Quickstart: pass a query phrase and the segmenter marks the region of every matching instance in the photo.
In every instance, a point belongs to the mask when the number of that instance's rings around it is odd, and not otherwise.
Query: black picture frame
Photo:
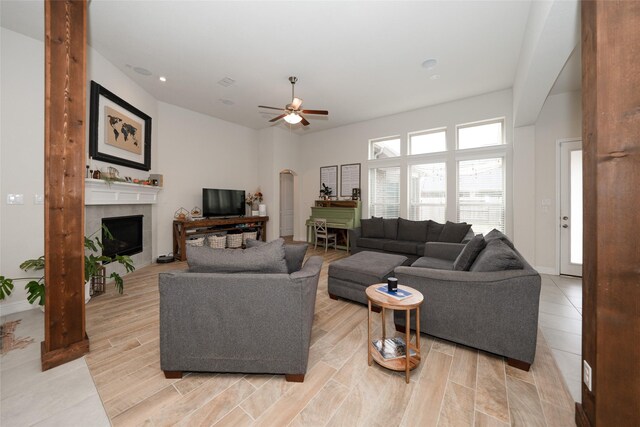
[[[110,163],[147,171],[151,170],[151,134],[152,118],[96,82],[91,80],[90,113],[89,152],[93,159]],[[134,118],[143,124],[142,154],[131,153],[117,147],[108,146],[105,142],[105,134],[99,130],[105,129],[104,116],[104,105],[109,103],[109,107]]]
[[[338,165],[334,165],[330,166],[326,166],[320,167],[320,188],[322,191],[322,185],[324,184],[331,188],[333,196],[337,196],[338,192]]]
[[[354,188],[361,189],[361,163],[353,163],[351,164],[344,164],[340,166],[340,180],[341,184],[340,191],[340,197],[352,197]]]

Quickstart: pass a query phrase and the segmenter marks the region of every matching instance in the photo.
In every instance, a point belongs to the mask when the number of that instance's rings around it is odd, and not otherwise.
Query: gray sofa
[[[264,255],[266,245],[244,250],[233,250],[232,262],[223,249],[193,248],[187,250],[191,270],[162,273],[159,277],[160,303],[160,332],[161,368],[168,378],[180,378],[183,371],[229,372],[285,374],[287,381],[303,381],[306,372],[318,280],[323,260],[320,256],[311,256],[300,270],[288,272],[296,262],[286,259],[287,266],[279,272],[241,272],[245,267],[241,258],[262,259],[264,265],[271,265],[270,255]],[[221,269],[226,272],[206,272],[207,267],[198,261],[213,256],[217,263],[211,270]],[[281,243],[276,250],[278,256],[286,257]],[[262,261],[249,261],[246,265],[257,265]],[[233,262],[237,264],[234,272]]]
[[[401,255],[407,257],[404,265],[409,265],[421,257],[426,255],[425,250],[427,243],[444,243],[456,245],[453,250],[461,251],[465,243],[475,235],[471,226],[465,223],[453,223],[448,221],[444,225],[431,220],[413,221],[400,218],[374,218],[368,219],[361,219],[361,227],[349,230],[350,252],[354,254],[363,251],[387,253]],[[432,245],[432,253],[437,253],[437,245]]]
[[[504,235],[495,230],[486,236],[485,245],[467,271],[454,271],[454,259],[444,260],[438,251],[439,257],[422,257],[409,266],[400,266],[393,270],[400,283],[414,288],[422,293],[425,299],[420,312],[420,331],[430,335],[504,356],[510,365],[526,370],[534,360],[537,336],[539,300],[541,281],[540,275],[527,262]],[[394,316],[396,329],[404,331],[407,323],[401,313]],[[415,330],[415,318],[411,317],[411,328]],[[453,257],[453,250],[449,258]]]

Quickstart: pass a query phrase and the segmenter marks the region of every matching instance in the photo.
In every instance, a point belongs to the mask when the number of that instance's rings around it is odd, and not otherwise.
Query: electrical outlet
[[[44,195],[42,194],[35,194],[34,197],[34,204],[39,205],[45,204],[44,203]]]
[[[584,361],[583,359],[583,381],[587,387],[589,391],[592,391],[592,369],[585,359]]]
[[[12,205],[20,205],[24,204],[24,195],[22,194],[7,194],[7,204]]]

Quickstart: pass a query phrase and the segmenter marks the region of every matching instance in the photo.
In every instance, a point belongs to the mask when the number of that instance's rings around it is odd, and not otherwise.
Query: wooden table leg
[[[368,304],[368,339],[367,343],[368,361],[368,365],[370,366],[372,365],[371,344],[371,311],[372,313],[371,306],[371,302],[369,299]]]
[[[420,306],[416,307],[416,346],[418,350],[418,354],[420,350]]]
[[[410,381],[409,375],[410,373],[410,319],[410,309],[405,310],[406,316],[406,323],[405,340],[406,362],[405,373],[406,383],[408,384]]]
[[[381,308],[382,320],[382,337],[383,343],[386,339],[386,329],[385,312],[385,308],[383,307]]]

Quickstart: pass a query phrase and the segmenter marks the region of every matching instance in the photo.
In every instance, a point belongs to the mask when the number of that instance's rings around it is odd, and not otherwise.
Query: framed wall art
[[[151,170],[151,117],[130,104],[94,81],[91,82],[89,151],[92,158],[98,160],[142,170]]]
[[[340,166],[340,181],[341,183],[340,196],[343,197],[353,196],[353,189],[357,188],[357,190],[361,188],[361,163],[355,163],[353,164],[346,164]]]
[[[338,165],[321,167],[320,168],[320,185],[321,195],[329,196],[323,193],[325,186],[331,190],[330,196],[335,196],[337,196],[338,192],[337,186],[338,182]]]

